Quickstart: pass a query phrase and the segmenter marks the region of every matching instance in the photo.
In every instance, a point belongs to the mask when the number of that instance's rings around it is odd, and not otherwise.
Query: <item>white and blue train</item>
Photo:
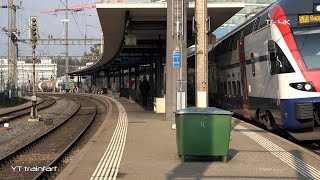
[[[279,0],[268,7],[225,36],[212,47],[209,52],[209,105],[221,107],[230,110],[247,118],[256,120],[270,130],[281,129],[291,133],[299,140],[309,140],[320,139],[320,132],[319,128],[320,122],[320,0]],[[188,98],[194,93],[194,75],[194,55],[190,55],[188,59]],[[193,99],[189,99],[189,103],[194,103]]]

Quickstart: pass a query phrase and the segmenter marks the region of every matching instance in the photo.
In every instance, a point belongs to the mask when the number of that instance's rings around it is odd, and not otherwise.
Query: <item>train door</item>
[[[248,86],[246,69],[245,54],[244,34],[244,33],[242,30],[241,35],[239,41],[239,58],[240,62],[241,78],[242,85],[243,103],[243,114],[246,118],[250,118],[249,105],[249,101]]]

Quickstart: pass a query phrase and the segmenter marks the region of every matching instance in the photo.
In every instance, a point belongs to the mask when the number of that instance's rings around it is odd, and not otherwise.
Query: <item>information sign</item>
[[[176,68],[180,68],[181,66],[181,55],[180,51],[176,50],[175,50],[173,54],[173,67]]]

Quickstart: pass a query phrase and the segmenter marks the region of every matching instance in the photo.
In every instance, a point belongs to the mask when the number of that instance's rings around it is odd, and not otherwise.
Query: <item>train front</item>
[[[312,131],[318,131],[314,127],[320,125],[320,40],[320,0],[283,0],[275,4],[270,13],[270,18],[273,23],[271,29],[272,39],[281,49],[290,63],[294,72],[280,77],[279,75],[279,86],[281,117],[282,122],[281,123],[282,128],[290,130],[296,130],[300,129]],[[275,61],[279,61],[276,56]]]

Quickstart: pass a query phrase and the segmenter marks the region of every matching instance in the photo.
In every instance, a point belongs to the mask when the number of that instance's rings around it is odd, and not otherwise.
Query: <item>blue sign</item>
[[[173,68],[180,68],[181,66],[181,55],[180,51],[174,51],[173,56]]]

